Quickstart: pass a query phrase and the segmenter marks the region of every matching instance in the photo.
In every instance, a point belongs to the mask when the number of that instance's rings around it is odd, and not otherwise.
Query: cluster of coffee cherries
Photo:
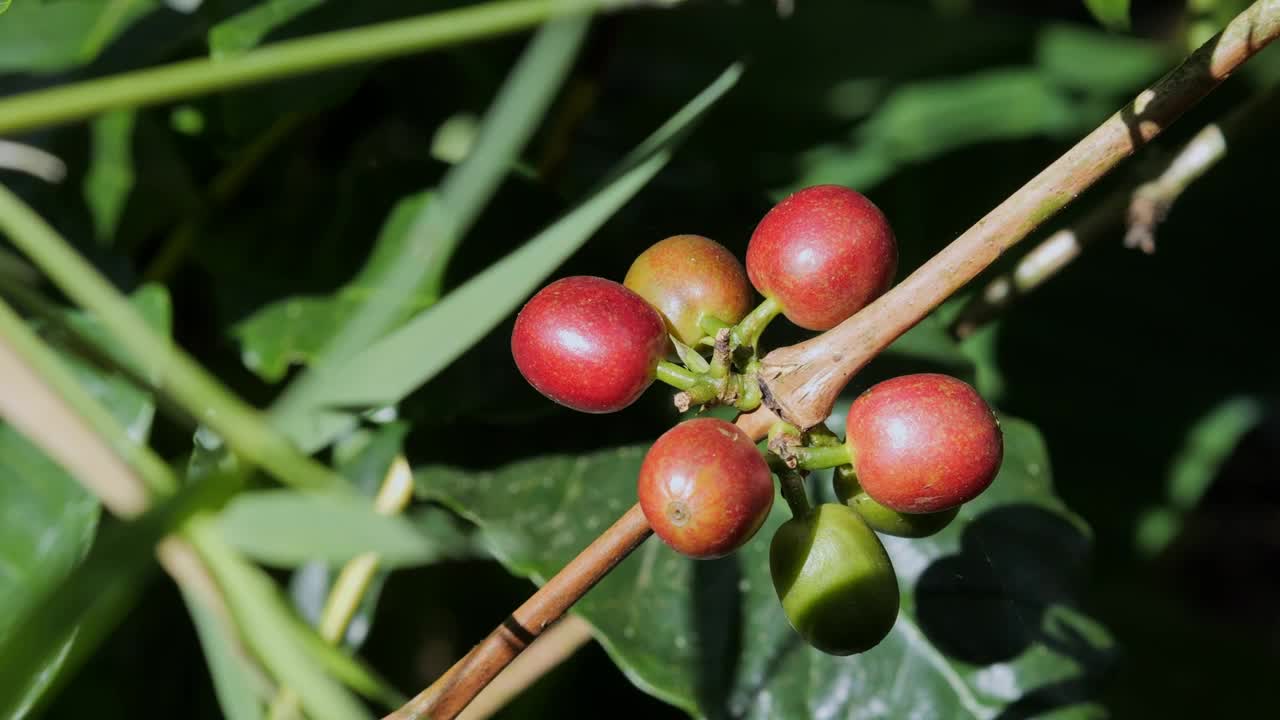
[[[901,604],[895,571],[877,533],[920,538],[939,531],[994,480],[1004,454],[1001,432],[993,412],[971,386],[947,375],[917,374],[889,379],[868,389],[850,405],[843,441],[823,425],[801,429],[779,421],[771,430],[764,452],[737,425],[705,416],[683,422],[659,437],[644,459],[638,481],[639,502],[656,535],[676,551],[698,559],[724,557],[750,540],[768,517],[775,498],[774,474],[793,517],[778,528],[770,547],[770,574],[787,618],[798,633],[816,649],[844,656],[873,648],[891,631]],[[752,233],[744,267],[725,247],[698,235],[678,235],[658,242],[637,257],[622,283],[587,275],[564,278],[541,289],[517,315],[511,350],[520,372],[540,393],[567,407],[596,414],[630,406],[656,379],[677,387],[676,405],[682,409],[723,403],[747,412],[761,405],[758,342],[765,327],[779,314],[804,329],[826,331],[853,315],[889,288],[897,266],[896,240],[883,213],[863,195],[841,186],[821,185],[798,191],[771,209]],[[811,506],[803,483],[806,472],[832,467],[837,502]],[[752,285],[765,299],[752,308]]]

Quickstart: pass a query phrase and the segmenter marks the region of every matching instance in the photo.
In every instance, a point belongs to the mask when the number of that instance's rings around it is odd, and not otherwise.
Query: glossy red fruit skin
[[[767,463],[750,438],[733,424],[714,418],[698,418],[681,423],[662,435],[649,450],[642,464],[637,487],[640,505],[654,532],[673,549],[687,556],[699,559],[720,557],[731,553],[752,538],[768,516],[774,500],[775,490]]]
[[[704,335],[699,323],[703,316],[710,316],[730,325],[740,321],[752,308],[752,292],[744,267],[730,251],[718,243],[703,236],[687,234],[669,237],[656,243],[637,256],[624,279],[624,285],[641,295],[662,314],[672,335],[685,345],[694,346]]]
[[[512,354],[519,371],[532,386],[548,398],[564,406],[587,413],[606,413],[623,409],[635,401],[654,380],[657,363],[663,358],[668,341],[663,319],[644,299],[615,281],[589,276],[572,276],[551,283],[530,299],[517,316],[511,339]]]
[[[957,379],[942,374],[917,374],[893,378],[873,386],[854,401],[847,416],[846,440],[860,487],[874,500],[894,510],[906,513],[932,513],[947,510],[973,499],[990,485],[999,470],[1003,455],[1003,436],[992,410],[971,386]]]
[[[746,265],[752,285],[762,294],[777,300],[790,322],[810,330],[829,330],[874,300],[890,287],[898,264],[897,244],[885,215],[868,199],[855,191],[836,185],[817,185],[796,192],[771,209],[756,227],[747,250]]]

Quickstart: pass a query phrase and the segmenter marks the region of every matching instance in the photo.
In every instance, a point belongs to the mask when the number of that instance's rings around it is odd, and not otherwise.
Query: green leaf
[[[1086,528],[1051,493],[1047,457],[1039,435],[1026,422],[1005,418],[1006,456],[1001,475],[988,492],[965,508],[956,522],[940,535],[924,540],[885,539],[902,585],[904,603],[898,624],[884,644],[861,656],[838,659],[807,648],[789,628],[768,577],[768,539],[788,514],[780,499],[761,533],[734,557],[714,562],[690,562],[651,538],[574,607],[592,626],[611,655],[639,687],[700,717],[731,716],[748,718],[842,716],[870,707],[886,717],[935,717],[940,708],[956,708],[957,717],[992,718],[1008,707],[1072,705],[1077,699],[1067,692],[1110,643],[1105,632],[1073,608],[1067,583],[1088,550]],[[417,475],[422,496],[443,501],[480,525],[499,559],[513,572],[543,583],[635,501],[634,482],[645,448],[629,447],[579,457],[557,456],[520,462],[491,472],[469,473],[447,468],[425,468]]]
[[[398,708],[408,700],[384,678],[362,660],[328,643],[309,625],[297,619],[293,625],[297,640],[324,669],[352,689],[390,709]]]
[[[284,490],[265,490],[239,495],[219,517],[219,526],[227,542],[255,559],[268,564],[288,567],[300,565],[310,560],[321,559],[332,564],[339,564],[368,551],[377,553],[383,565],[390,568],[417,565],[432,561],[437,556],[430,540],[417,531],[406,518],[378,514],[369,499],[350,493],[325,493]]]
[[[325,0],[267,0],[215,25],[209,32],[209,42],[210,54],[216,58],[229,57],[257,47],[268,34],[309,10],[325,2]]]
[[[1145,511],[1136,526],[1136,543],[1140,551],[1148,556],[1154,556],[1164,550],[1183,528],[1185,514],[1193,510],[1208,490],[1223,463],[1227,461],[1245,434],[1257,427],[1265,415],[1265,407],[1254,398],[1234,397],[1226,400],[1209,411],[1190,428],[1182,446],[1172,460],[1167,485],[1167,496],[1163,504]]]
[[[132,111],[118,110],[106,114],[92,122],[92,156],[89,169],[84,182],[84,191],[94,222],[97,240],[101,244],[109,244],[114,236],[134,183],[134,173],[132,151],[132,139],[135,115]]]
[[[1094,120],[1091,113],[1083,112],[1046,75],[1033,68],[1003,68],[958,77],[917,82],[898,87],[856,131],[849,142],[824,144],[806,152],[800,160],[804,171],[799,179],[773,194],[780,195],[808,185],[832,183],[865,189],[884,179],[903,165],[924,161],[954,149],[978,143],[1042,135],[1059,136],[1074,132]]]
[[[138,596],[146,578],[155,566],[154,557],[157,544],[196,512],[219,505],[239,486],[238,477],[218,476],[184,488],[179,494],[133,520],[108,528],[85,561],[57,586],[44,588],[22,615],[12,617],[16,624],[1,634],[0,657],[22,657],[25,662],[0,676],[0,716],[22,717],[44,691],[59,678],[52,671],[60,662],[74,668],[123,617]]]
[[[335,447],[335,464],[339,472],[358,490],[367,497],[376,496],[393,462],[402,449],[408,426],[402,423],[392,423],[372,431],[358,431]],[[297,611],[314,627],[320,627],[322,615],[337,574],[331,564],[322,560],[312,560],[299,567],[290,577],[289,594]],[[362,645],[372,627],[378,600],[389,571],[384,569],[378,569],[348,624],[341,643],[344,648],[354,651]]]
[[[8,10],[11,4],[11,0],[0,0],[0,14],[2,14]]]
[[[0,642],[16,629],[24,612],[31,610],[67,577],[92,544],[100,513],[99,503],[78,482],[10,426],[0,422]],[[119,374],[105,372],[77,358],[63,356],[74,375],[98,402],[140,443],[145,442],[155,409],[149,396]],[[24,673],[10,673],[0,688],[0,717],[23,714],[19,709],[33,705],[57,677],[59,668],[68,655],[76,626],[73,622],[60,630],[60,638],[43,637],[44,652],[29,648],[9,657],[25,657]],[[168,333],[167,296],[163,290],[152,288],[139,291],[130,299],[154,327]],[[104,352],[124,354],[120,348],[109,341],[97,320],[80,313],[67,313],[64,320],[82,330],[88,338],[101,338]]]
[[[1079,91],[1102,95],[1130,94],[1165,71],[1172,61],[1167,49],[1156,43],[1072,25],[1048,25],[1038,34],[1036,45],[1036,64],[1054,82]]]
[[[371,298],[386,275],[402,256],[410,237],[408,232],[414,218],[431,199],[432,193],[425,191],[400,200],[386,220],[375,244],[373,254],[357,276],[332,296],[289,298],[266,305],[233,328],[233,334],[241,344],[243,363],[251,370],[269,382],[281,381],[292,365],[309,365],[318,360],[322,352],[361,306]],[[418,291],[406,299],[397,322],[430,304],[430,298]]]
[[[27,0],[11,5],[0,24],[0,72],[51,72],[67,69],[93,60],[105,46],[131,24],[157,8],[159,3],[154,0],[58,0],[54,2]]]
[[[188,535],[208,564],[223,590],[244,642],[252,649],[280,684],[290,687],[297,693],[308,716],[320,720],[347,720],[371,717],[358,700],[327,674],[298,634],[299,623],[269,576],[242,558],[223,541],[220,531],[212,521],[195,520],[188,525]]]
[[[257,678],[250,660],[233,646],[234,630],[192,594],[183,591],[184,599],[195,624],[201,645],[213,680],[215,693],[224,715],[228,720],[261,720],[264,716],[263,706],[271,691],[263,679]]]
[[[507,78],[486,115],[474,148],[463,161],[449,170],[441,182],[438,192],[404,216],[399,226],[394,215],[390,224],[401,229],[404,245],[393,254],[382,251],[381,256],[392,260],[380,264],[372,294],[338,327],[323,348],[324,360],[319,367],[342,363],[403,321],[405,305],[415,291],[426,292],[428,305],[442,293],[445,274],[454,251],[508,173],[554,97],[587,31],[590,15],[570,15],[550,20],[538,31]],[[311,403],[310,396],[324,389],[315,372],[306,372],[292,385],[276,406],[286,409]]]
[[[308,407],[294,408],[273,418],[304,448],[318,448],[355,421],[350,415],[328,409],[354,407],[379,407],[398,401],[444,368],[486,334],[523,301],[542,281],[657,174],[670,158],[676,143],[705,112],[734,85],[741,73],[741,66],[733,65],[630,154],[602,188],[560,220],[444,298],[441,302],[344,362],[315,369],[315,391],[308,396]]]
[[[1127,30],[1130,25],[1130,0],[1084,0],[1085,5],[1100,23],[1113,30]]]
[[[69,475],[9,426],[0,424],[0,639],[11,633],[25,611],[62,581],[88,549],[92,541],[100,513],[99,503]],[[0,706],[6,709],[5,717],[22,716],[52,679],[71,644],[64,639],[57,654],[45,663],[25,655],[29,661],[47,669],[39,674],[33,674],[31,683],[17,702],[6,682]]]

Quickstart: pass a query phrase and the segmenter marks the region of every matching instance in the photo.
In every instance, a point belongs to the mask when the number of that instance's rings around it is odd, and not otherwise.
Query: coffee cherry
[[[664,355],[668,340],[661,316],[641,298],[618,283],[598,277],[576,276],[559,280],[543,288],[523,307],[516,319],[511,342],[513,357],[522,375],[536,389],[554,402],[583,412],[602,413],[620,410],[634,402],[655,379],[655,368]]]
[[[906,513],[934,513],[954,508],[976,497],[992,483],[1003,459],[1003,442],[998,422],[990,408],[971,386],[955,378],[937,374],[918,374],[889,379],[870,388],[855,400],[848,413],[846,441],[859,484],[871,498],[893,510]]]
[[[698,418],[681,423],[662,435],[646,454],[639,474],[638,491],[640,505],[654,532],[674,550],[694,558],[712,558],[726,555],[746,543],[758,530],[768,515],[776,493],[767,463],[750,438],[733,424],[714,418]]]
[[[720,244],[699,235],[677,235],[665,239],[648,248],[635,259],[624,280],[624,285],[644,298],[662,314],[672,335],[685,344],[693,347],[706,333],[701,324],[704,318],[713,318],[727,325],[734,325],[751,310],[752,293],[745,271],[735,256]]]
[[[791,626],[810,644],[831,655],[848,655],[865,651],[877,645],[891,630],[898,614],[900,600],[896,575],[890,560],[878,537],[854,511],[844,505],[822,504],[805,516],[791,519],[778,528],[770,546],[770,570],[775,589]]]
[[[885,506],[872,498],[861,488],[849,466],[834,469],[833,486],[837,499],[858,513],[871,528],[879,533],[908,538],[923,538],[937,533],[950,524],[958,515],[959,506],[938,512],[921,514],[901,513]]]
[[[793,323],[809,330],[827,330],[842,322],[889,289],[897,266],[897,244],[885,215],[866,198],[853,190],[833,185],[818,185],[796,192],[769,211],[754,230],[747,252],[746,265],[751,282],[760,293],[781,303],[783,313]]]

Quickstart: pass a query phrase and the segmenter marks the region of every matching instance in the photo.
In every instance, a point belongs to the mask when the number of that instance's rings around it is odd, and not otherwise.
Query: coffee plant
[[[1272,200],[1280,107],[1280,1],[1127,2],[722,2],[718,0],[462,0],[431,8],[399,0],[344,4],[317,0],[0,0],[0,718],[165,716],[246,720],[463,717],[942,718],[1267,717],[1269,671],[1279,659],[1275,546],[1276,401],[1278,356],[1257,337],[1274,324]]]

